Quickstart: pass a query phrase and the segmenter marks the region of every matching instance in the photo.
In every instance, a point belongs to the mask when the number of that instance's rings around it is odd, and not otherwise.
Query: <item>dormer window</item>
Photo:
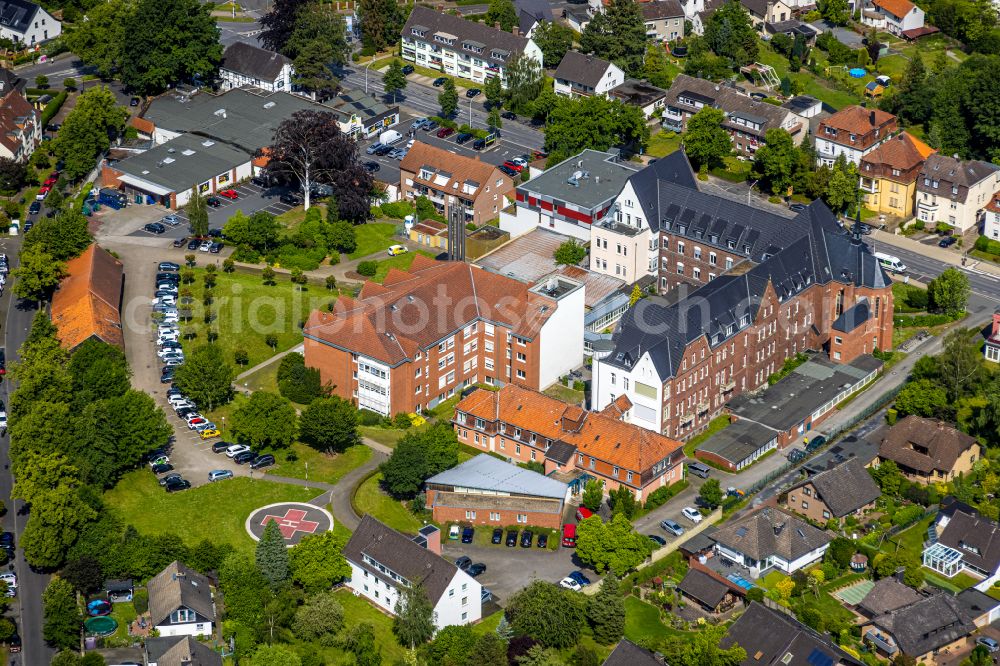
[[[849,139],[852,143],[856,141],[856,135],[854,134],[850,134],[849,137]]]
[[[957,195],[959,191],[959,189],[957,185],[953,185],[951,189],[953,195]]]
[[[412,34],[419,37],[424,37],[426,33],[425,29],[417,28],[416,27],[411,29]]]

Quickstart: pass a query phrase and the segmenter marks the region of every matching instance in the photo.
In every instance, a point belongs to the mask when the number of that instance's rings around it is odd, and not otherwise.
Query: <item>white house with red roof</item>
[[[908,0],[872,0],[866,2],[862,10],[862,22],[866,25],[898,35],[905,31],[917,29],[924,27],[925,17],[924,11]]]

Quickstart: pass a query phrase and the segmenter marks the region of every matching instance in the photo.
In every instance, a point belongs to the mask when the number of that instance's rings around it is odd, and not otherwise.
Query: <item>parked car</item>
[[[528,161],[526,157],[516,157],[510,160],[514,165],[520,167],[519,171],[528,166]]]
[[[160,464],[154,465],[151,469],[154,474],[158,475],[167,473],[173,470],[174,468],[171,464],[167,463]]]
[[[241,465],[252,462],[257,456],[255,452],[249,450],[236,454],[233,458],[234,462]]]
[[[296,195],[289,193],[284,193],[279,197],[279,201],[286,204],[290,205],[295,206],[299,205],[300,201]]]
[[[513,547],[517,545],[517,539],[518,535],[516,530],[508,530],[506,536],[505,543],[507,547]]]
[[[211,427],[207,427],[200,431],[200,438],[203,440],[209,439],[221,436],[221,432],[216,428]]]
[[[166,272],[177,272],[180,268],[179,264],[172,262],[162,262],[158,264],[158,270]]]
[[[466,91],[466,97],[470,99],[474,98],[478,96],[482,93],[481,89],[475,88],[471,88]]]
[[[432,120],[428,120],[424,125],[423,129],[427,132],[431,132],[439,127],[439,125],[436,121]]]
[[[170,214],[162,218],[162,222],[170,226],[176,226],[180,224],[180,219],[176,214]]]
[[[173,483],[165,485],[166,492],[170,493],[175,492],[191,488],[190,482],[184,479],[181,479]]]
[[[138,97],[131,97],[130,100],[130,107],[134,107],[139,106],[140,102],[141,104],[141,99]]]
[[[519,173],[515,170],[505,165],[499,165],[498,170],[512,178],[519,178]]]
[[[658,535],[652,534],[646,536],[655,543],[660,547],[664,547],[667,543],[665,539]]]
[[[199,251],[204,252],[209,252],[213,243],[207,240],[202,242],[199,246]]]
[[[219,191],[218,195],[229,199],[234,200],[238,199],[238,193],[233,189],[224,189],[226,190]]]
[[[976,639],[976,644],[984,647],[991,653],[997,652],[1000,648],[1000,642],[992,638],[985,636],[981,636]]]
[[[230,447],[234,445],[230,442],[220,441],[213,443],[212,448],[212,453],[224,453]]]
[[[213,242],[210,247],[209,252],[215,254],[219,254],[223,247],[223,243]]]
[[[228,447],[225,451],[227,457],[232,458],[236,455],[243,452],[250,451],[250,447],[243,445],[239,444],[235,444]]]
[[[197,238],[191,238],[187,244],[187,250],[197,250],[201,243],[201,241]]]
[[[448,127],[441,127],[436,133],[437,138],[446,138],[455,133],[455,129]]]
[[[380,163],[373,161],[368,161],[363,164],[363,167],[367,172],[372,173],[378,172],[380,169]]]
[[[500,114],[502,119],[512,120],[517,120],[517,115],[510,111],[505,111]]]
[[[206,198],[206,204],[214,208],[217,208],[221,206],[223,202],[218,197],[214,196],[210,196]]]
[[[406,246],[397,244],[389,247],[387,251],[390,256],[396,256],[408,252],[408,248]]]
[[[30,204],[29,209],[29,214],[38,214],[41,209],[41,204],[39,201],[35,201]]]
[[[436,87],[441,87],[447,81],[447,77],[439,77],[433,81],[433,86]]]
[[[408,64],[402,67],[402,72],[406,75],[412,74],[415,71],[413,66]]]
[[[157,234],[162,234],[166,232],[166,228],[163,224],[159,223],[149,223],[144,226],[144,230],[150,233]]]
[[[498,545],[502,543],[503,539],[503,528],[496,528],[493,532],[491,541],[493,545]]]
[[[369,146],[366,150],[366,154],[371,155],[375,154],[377,150],[384,145],[379,142],[375,142]]]
[[[537,540],[537,547],[542,548],[547,548],[548,535],[545,533],[540,533]]]
[[[683,507],[682,512],[683,516],[696,524],[701,522],[703,518],[701,514],[695,508],[689,507]]]
[[[252,183],[260,187],[265,188],[269,186],[268,178],[261,174],[259,174],[252,177],[251,180]]]
[[[208,476],[208,480],[211,482],[222,480],[235,477],[231,470],[214,470],[209,472]]]
[[[956,243],[957,242],[957,238],[953,236],[946,236],[939,241],[938,246],[943,248],[947,248]]]
[[[470,557],[466,556],[462,556],[455,560],[455,565],[460,569],[464,571],[473,563]]]
[[[578,582],[582,586],[589,585],[591,581],[583,572],[579,571],[572,571],[568,577]]]
[[[276,461],[273,455],[269,454],[258,455],[251,463],[250,466],[253,469],[259,469],[274,465]]]
[[[170,483],[178,481],[183,478],[181,474],[175,472],[166,475],[159,479],[159,484],[162,486],[168,485]]]
[[[483,563],[474,563],[465,570],[467,574],[468,574],[474,578],[482,574],[487,570],[487,566]]]
[[[577,592],[581,591],[582,587],[577,581],[570,577],[566,577],[559,582],[559,586]]]
[[[464,132],[459,134],[456,138],[456,143],[461,145],[466,143],[470,140],[474,138],[473,134]]]
[[[465,527],[462,532],[461,542],[468,544],[473,542],[474,534],[474,528],[470,527]]]
[[[529,548],[531,547],[534,535],[530,530],[525,530],[521,535],[520,544],[522,548]]]
[[[524,167],[518,164],[512,160],[507,161],[502,165],[518,173],[522,171]]]
[[[388,155],[394,148],[389,145],[382,145],[375,151],[375,155],[380,157]]]
[[[484,587],[481,590],[481,603],[485,604],[492,599],[492,595],[491,591]]]
[[[159,465],[166,464],[170,462],[169,458],[165,455],[160,455],[150,459],[149,462],[151,469]]]
[[[661,528],[675,536],[681,536],[685,531],[683,527],[675,521],[667,519],[660,522]]]

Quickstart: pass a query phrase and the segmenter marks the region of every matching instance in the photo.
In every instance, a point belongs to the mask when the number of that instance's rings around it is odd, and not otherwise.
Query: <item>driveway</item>
[[[836,39],[843,44],[853,49],[857,49],[864,46],[862,36],[855,32],[846,28],[836,26],[824,20],[820,20],[810,24],[822,32],[831,32]]]

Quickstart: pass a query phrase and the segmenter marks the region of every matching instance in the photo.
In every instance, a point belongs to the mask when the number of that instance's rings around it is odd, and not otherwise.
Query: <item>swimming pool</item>
[[[727,579],[739,586],[747,590],[754,588],[755,586],[752,582],[737,574],[732,573],[727,575]]]

